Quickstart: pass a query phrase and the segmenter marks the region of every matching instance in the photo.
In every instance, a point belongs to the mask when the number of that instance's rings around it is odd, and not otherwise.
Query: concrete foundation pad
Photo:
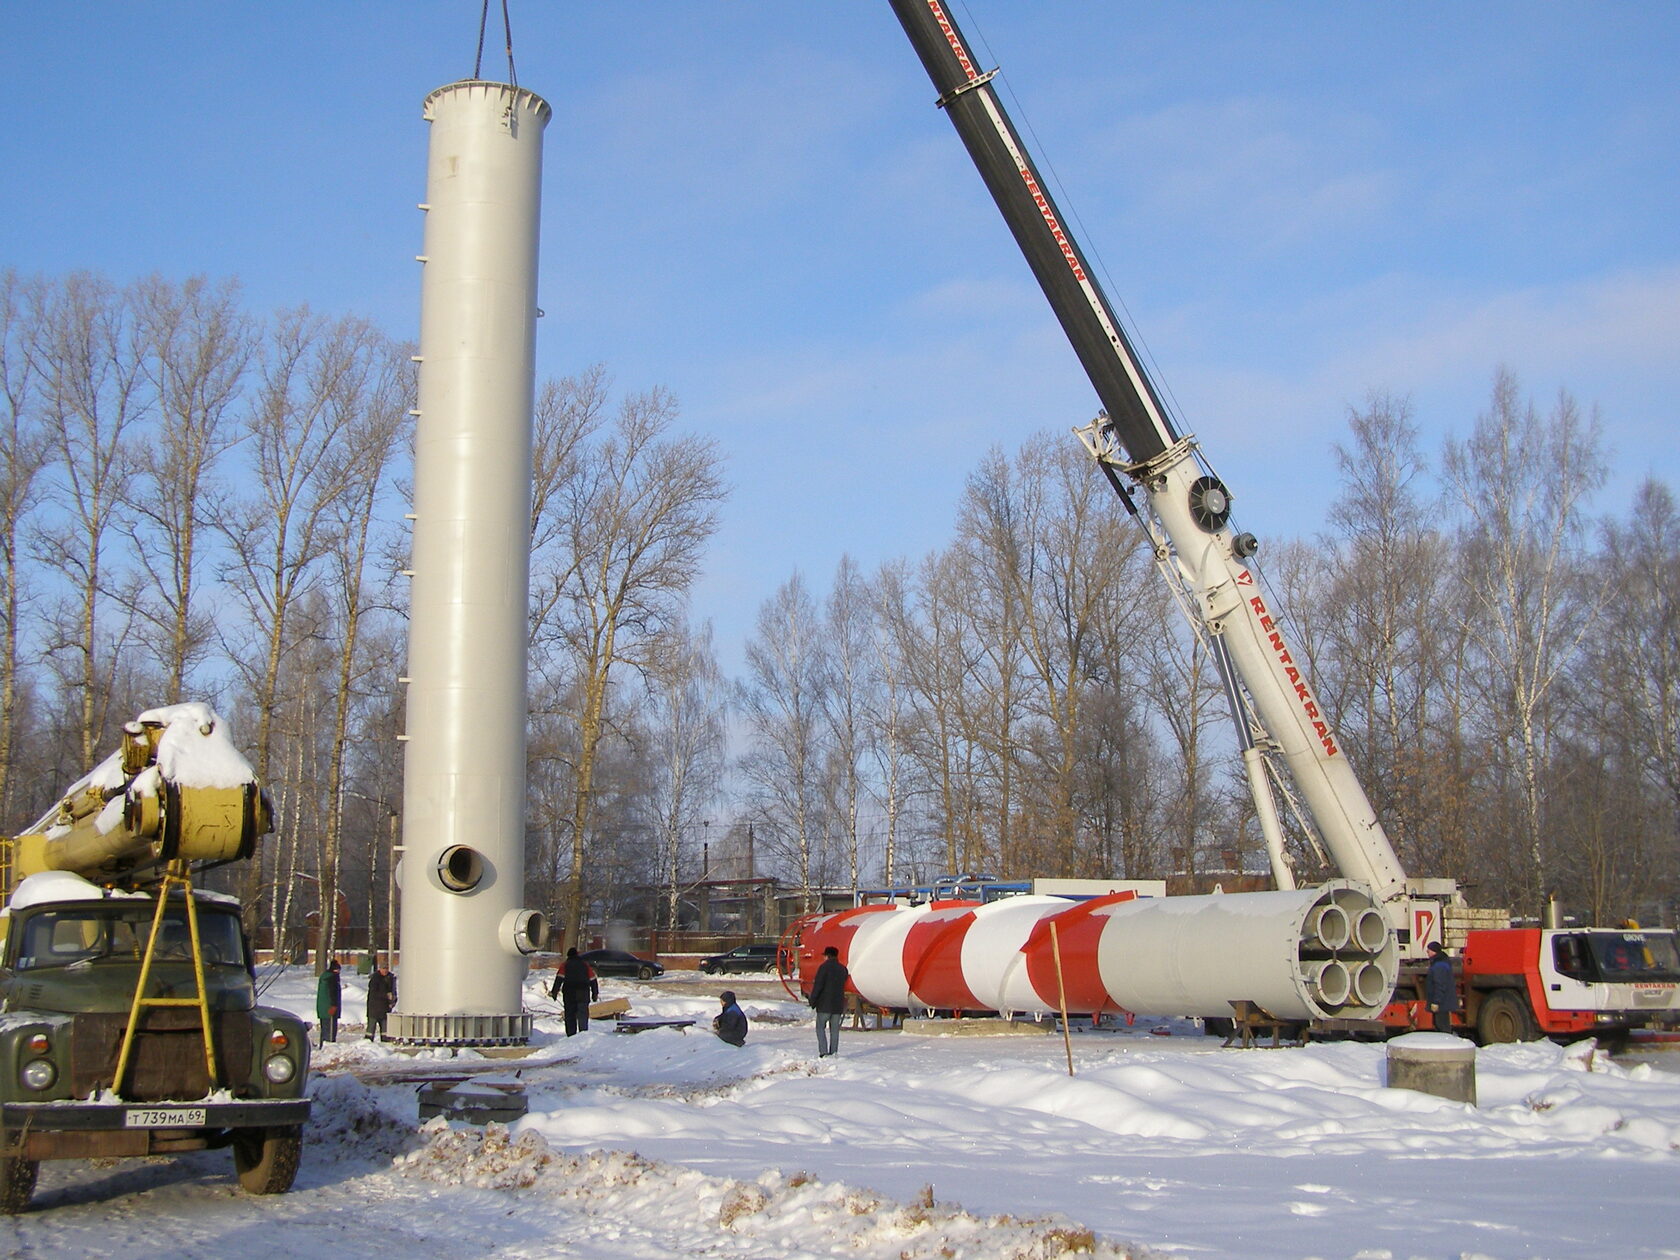
[[[528,1102],[523,1084],[468,1080],[464,1081],[441,1081],[422,1086],[418,1091],[418,1116],[423,1121],[439,1115],[456,1122],[478,1125],[490,1123],[513,1123],[527,1114]]]
[[[1475,1064],[1476,1048],[1471,1042],[1443,1033],[1416,1033],[1391,1040],[1387,1047],[1387,1083],[1390,1088],[1405,1088],[1472,1105],[1477,1105]]]

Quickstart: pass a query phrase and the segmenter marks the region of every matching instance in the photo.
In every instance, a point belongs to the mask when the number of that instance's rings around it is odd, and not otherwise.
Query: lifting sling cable
[[[504,27],[505,47],[508,63],[508,83],[517,88],[517,77],[515,69],[510,19],[507,0],[502,0],[501,7]],[[488,21],[490,0],[482,0],[480,27],[473,76],[473,80],[480,80],[485,37]]]

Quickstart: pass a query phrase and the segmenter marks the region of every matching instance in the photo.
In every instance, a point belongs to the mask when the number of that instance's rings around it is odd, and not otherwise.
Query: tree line
[[[1324,536],[1264,546],[1258,564],[1314,670],[1318,692],[1409,874],[1458,879],[1472,901],[1534,916],[1552,894],[1581,919],[1676,922],[1675,860],[1680,833],[1680,522],[1669,487],[1647,480],[1623,515],[1591,515],[1607,471],[1599,420],[1564,392],[1543,408],[1500,370],[1485,410],[1431,459],[1408,399],[1379,394],[1349,412],[1346,436],[1334,447],[1340,478]],[[795,575],[762,608],[738,695],[753,741],[742,768],[759,836],[801,880],[847,886],[861,878],[925,879],[942,872],[1201,880],[1264,870],[1263,847],[1219,682],[1145,543],[1076,443],[1045,433],[1013,452],[991,451],[967,480],[950,545],[918,561],[894,561],[867,578],[845,561],[821,597]],[[1296,870],[1307,879],[1333,876],[1298,814],[1287,838]]]
[[[1252,871],[1261,847],[1247,791],[1237,778],[1221,688],[1142,540],[1073,442],[1039,434],[1013,453],[990,451],[968,479],[948,547],[865,574],[846,558],[822,593],[796,572],[759,608],[739,679],[723,679],[707,631],[670,614],[590,713],[618,715],[598,766],[598,831],[578,845],[576,816],[539,831],[545,853],[588,862],[569,871],[592,920],[641,916],[682,923],[684,889],[702,879],[771,874],[805,890],[932,879],[946,873],[1203,879]],[[1336,454],[1342,476],[1324,537],[1267,547],[1266,573],[1316,669],[1319,689],[1409,871],[1458,879],[1477,901],[1535,913],[1548,893],[1598,923],[1632,915],[1672,922],[1680,774],[1675,745],[1680,680],[1680,526],[1668,487],[1648,482],[1622,517],[1589,514],[1606,472],[1598,423],[1564,393],[1542,410],[1502,371],[1467,436],[1428,458],[1406,399],[1376,396],[1352,411]],[[1290,839],[1304,877],[1331,875],[1298,818]],[[548,763],[556,790],[533,798],[562,802],[578,786],[563,756]],[[572,739],[574,721],[557,711],[557,734]]]
[[[597,366],[539,386],[534,416],[526,904],[548,909],[569,937],[614,917],[683,925],[698,882],[765,874],[807,890],[928,879],[947,873],[1193,879],[1250,868],[1261,844],[1235,765],[1222,692],[1143,541],[1075,441],[1043,434],[976,462],[944,548],[865,571],[845,558],[822,591],[794,572],[759,609],[733,680],[689,600],[728,495],[722,450],[680,429],[679,404],[665,389],[619,392]],[[260,936],[292,954],[316,920],[327,942],[384,945],[392,928],[392,843],[399,834],[413,349],[363,320],[296,309],[254,316],[234,282],[27,276],[0,271],[0,813],[21,831],[115,744],[120,724],[145,707],[202,697],[225,714],[275,800],[279,823],[258,861],[220,874]],[[1541,410],[1502,372],[1467,438],[1426,455],[1407,400],[1377,396],[1350,412],[1327,535],[1267,545],[1260,557],[1349,751],[1411,874],[1460,878],[1478,902],[1532,909],[1549,890],[1593,918],[1672,916],[1679,810],[1680,526],[1668,487],[1648,483],[1623,515],[1592,516],[1606,460],[1596,422],[1565,394]],[[1304,878],[1323,873],[1300,826],[1290,836]]]

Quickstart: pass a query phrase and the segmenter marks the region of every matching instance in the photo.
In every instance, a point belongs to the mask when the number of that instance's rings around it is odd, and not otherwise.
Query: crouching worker
[[[736,1046],[743,1046],[747,1035],[748,1023],[746,1016],[737,1003],[735,993],[727,990],[720,993],[721,1011],[713,1020],[713,1030],[721,1040]]]

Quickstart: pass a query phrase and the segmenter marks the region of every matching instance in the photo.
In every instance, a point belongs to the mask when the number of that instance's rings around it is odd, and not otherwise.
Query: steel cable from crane
[[[510,18],[507,0],[502,0],[501,6],[504,25],[505,47],[508,63],[508,81],[510,85],[517,87],[517,78],[514,61]],[[490,0],[483,0],[480,25],[473,76],[473,80],[479,80],[481,76],[484,42],[488,20]]]

